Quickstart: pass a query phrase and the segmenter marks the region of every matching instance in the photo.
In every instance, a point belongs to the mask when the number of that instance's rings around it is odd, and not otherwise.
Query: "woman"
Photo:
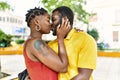
[[[58,26],[57,30],[57,34],[58,48],[58,54],[49,47],[42,39],[42,34],[46,34],[50,33],[50,17],[48,13],[45,9],[41,8],[37,8],[35,7],[34,9],[30,9],[26,15],[26,20],[27,24],[30,29],[30,36],[26,41],[24,45],[24,56],[25,62],[28,72],[29,75],[31,80],[58,80],[57,72],[65,72],[67,71],[68,61],[65,47],[64,42],[64,38],[67,33],[70,29],[68,20],[64,21],[66,20],[62,19],[62,24]],[[65,33],[62,32],[64,31]]]

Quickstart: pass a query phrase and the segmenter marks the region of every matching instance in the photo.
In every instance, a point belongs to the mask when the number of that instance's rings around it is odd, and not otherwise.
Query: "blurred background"
[[[74,27],[75,27],[88,33],[89,34],[96,40],[98,48],[98,56],[97,67],[95,71],[93,72],[94,78],[94,80],[120,80],[120,76],[119,78],[120,72],[119,66],[120,64],[120,15],[120,0],[0,0],[0,80],[8,80],[16,78],[18,73],[23,70],[25,69],[24,60],[22,54],[23,46],[24,42],[27,38],[29,35],[29,29],[26,24],[25,19],[25,15],[30,8],[39,7],[43,7],[48,10],[48,11],[51,15],[52,10],[59,6],[65,5],[71,8],[74,12],[75,16],[74,23]],[[50,34],[44,35],[43,38],[45,41],[49,41],[54,39],[57,37],[52,36],[51,32]]]

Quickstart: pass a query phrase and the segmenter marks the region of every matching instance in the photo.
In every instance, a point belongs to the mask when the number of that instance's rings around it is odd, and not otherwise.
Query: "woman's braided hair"
[[[30,27],[30,25],[29,24],[32,19],[36,17],[35,16],[43,15],[48,12],[43,8],[38,8],[40,7],[36,8],[36,7],[33,9],[28,10],[26,16],[25,14],[26,18],[25,21],[27,22],[27,26]]]

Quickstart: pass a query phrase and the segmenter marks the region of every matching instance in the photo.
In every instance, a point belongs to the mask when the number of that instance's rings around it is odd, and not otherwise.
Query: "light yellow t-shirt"
[[[82,68],[95,69],[96,67],[97,50],[96,42],[95,41],[91,36],[86,33],[81,31],[82,32],[78,32],[74,29],[72,29],[68,35],[65,39],[66,40],[64,40],[67,52],[69,63],[68,68],[68,72],[64,73],[59,73],[58,77],[59,79],[60,80],[69,80],[71,79],[78,74],[78,68]],[[57,40],[53,40],[55,41],[52,41],[48,43],[50,47],[58,53],[58,45]],[[93,80],[91,75],[90,80]]]

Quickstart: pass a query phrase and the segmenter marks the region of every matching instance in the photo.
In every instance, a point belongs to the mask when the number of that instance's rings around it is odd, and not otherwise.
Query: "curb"
[[[105,57],[120,57],[120,52],[108,52],[98,51],[98,56]]]
[[[120,57],[120,52],[108,52],[98,51],[98,56],[103,57]],[[21,50],[14,50],[12,51],[0,51],[0,55],[9,55],[22,54],[24,52]]]
[[[21,50],[15,50],[11,51],[0,51],[0,55],[11,55],[18,54],[22,54],[24,52]]]

